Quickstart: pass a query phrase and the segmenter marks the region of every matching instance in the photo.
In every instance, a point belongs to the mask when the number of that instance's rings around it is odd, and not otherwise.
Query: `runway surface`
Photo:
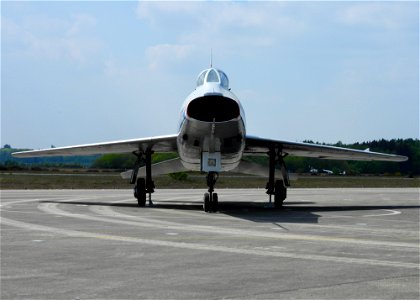
[[[220,212],[207,214],[202,211],[203,190],[158,190],[153,195],[154,207],[138,208],[130,190],[43,190],[1,191],[1,299],[128,299],[151,298],[167,299],[226,298],[255,298],[390,299],[419,299],[419,189],[290,189],[284,209],[280,210],[265,207],[267,200],[265,190],[245,189],[219,189]]]

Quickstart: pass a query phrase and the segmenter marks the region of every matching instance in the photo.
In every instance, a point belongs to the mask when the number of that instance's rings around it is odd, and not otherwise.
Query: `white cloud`
[[[68,59],[72,61],[85,62],[102,47],[102,43],[96,38],[90,34],[86,33],[87,29],[94,27],[96,23],[95,18],[85,14],[72,16],[70,20],[60,20],[45,17],[39,18],[32,17],[18,23],[11,19],[5,18],[2,19],[4,34],[4,43],[10,54],[45,59]]]
[[[68,36],[74,36],[83,32],[84,27],[91,27],[96,25],[96,20],[93,16],[86,14],[79,14],[73,16],[73,22],[69,25],[71,25],[66,34]]]
[[[250,27],[273,28],[273,25],[296,25],[299,23],[284,12],[288,7],[287,3],[283,3],[277,2],[273,3],[261,2],[242,3],[236,2],[185,2],[173,1],[169,2],[153,1],[140,1],[136,11],[138,18],[154,23],[164,23],[170,18],[176,18],[183,20],[190,19],[189,21],[205,24],[209,27],[218,28],[228,25],[239,27]],[[287,28],[287,30],[296,29],[296,27]]]
[[[339,9],[337,15],[337,20],[342,23],[350,25],[358,25],[376,27],[381,27],[387,29],[399,29],[406,26],[408,8],[406,4],[402,5],[397,2],[388,2],[384,3],[380,2],[373,2],[361,3],[357,2],[356,4],[346,5],[343,9]]]
[[[198,45],[208,47],[212,45],[218,48],[233,49],[245,46],[249,47],[270,46],[283,36],[299,34],[306,28],[304,20],[292,16],[288,11],[289,7],[287,3],[271,2],[260,3],[256,2],[245,3],[229,2],[146,2],[140,1],[137,8],[137,15],[140,20],[148,22],[156,28],[166,28],[173,31],[174,38],[177,43]]]
[[[197,5],[201,8],[203,3],[198,3],[179,1],[139,1],[138,5],[136,9],[136,13],[138,18],[146,20],[153,24],[158,21],[161,21],[159,15],[161,13],[166,15],[179,16],[183,16],[187,15],[192,16],[200,16],[196,14],[197,10]]]
[[[189,57],[194,50],[194,46],[186,44],[185,45],[171,44],[160,44],[158,45],[152,46],[146,49],[146,55],[148,62],[149,69],[156,70],[163,66],[167,67],[168,64],[180,63]]]

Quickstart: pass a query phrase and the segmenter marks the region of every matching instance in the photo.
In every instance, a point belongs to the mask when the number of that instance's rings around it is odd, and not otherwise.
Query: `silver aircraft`
[[[351,149],[306,143],[302,143],[270,139],[247,135],[246,128],[245,115],[239,99],[230,91],[228,78],[224,72],[212,67],[201,72],[198,77],[196,88],[186,99],[182,107],[180,120],[177,134],[144,138],[39,150],[20,152],[15,152],[14,156],[19,158],[49,156],[64,156],[118,153],[131,153],[136,156],[137,160],[132,170],[122,173],[123,178],[129,178],[131,183],[135,185],[134,194],[139,206],[145,206],[147,193],[151,204],[151,195],[155,188],[152,175],[166,174],[188,170],[199,171],[207,174],[206,179],[208,190],[205,194],[203,207],[205,212],[214,212],[218,210],[218,195],[213,191],[220,172],[232,172],[266,176],[268,180],[266,188],[269,196],[274,195],[274,207],[278,208],[282,206],[287,194],[287,187],[291,186],[284,158],[288,155],[340,160],[388,161],[399,162],[406,161],[407,157],[403,156]],[[177,152],[180,157],[152,165],[151,159],[154,152]],[[270,165],[266,167],[243,160],[243,155],[268,155]]]

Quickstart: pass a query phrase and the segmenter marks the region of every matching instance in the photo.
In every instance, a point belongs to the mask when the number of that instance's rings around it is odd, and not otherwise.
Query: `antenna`
[[[210,66],[212,69],[213,60],[212,51],[212,47],[211,50],[211,62]]]

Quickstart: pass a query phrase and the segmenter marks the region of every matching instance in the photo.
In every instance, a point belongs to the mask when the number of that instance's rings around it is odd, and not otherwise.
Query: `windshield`
[[[204,71],[202,71],[197,80],[197,86],[200,86],[204,84],[204,79],[207,72],[206,70]]]
[[[211,83],[220,83],[220,85],[226,89],[230,88],[229,87],[229,80],[226,74],[222,71],[217,69],[212,68],[202,71],[198,77],[197,82],[197,87],[202,85],[206,82]]]

